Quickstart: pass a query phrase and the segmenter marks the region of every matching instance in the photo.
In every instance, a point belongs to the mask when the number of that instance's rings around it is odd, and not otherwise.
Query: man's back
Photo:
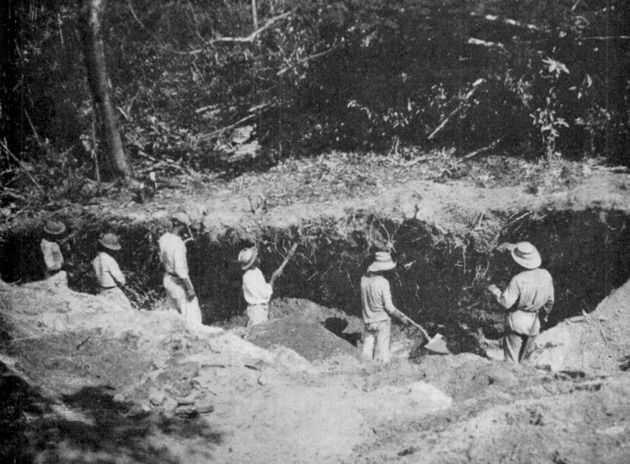
[[[363,313],[363,320],[368,323],[390,320],[390,315],[397,311],[392,302],[390,286],[389,282],[383,275],[368,273],[361,278],[361,290]]]
[[[177,275],[182,278],[188,277],[188,268],[186,258],[186,250],[184,242],[179,236],[169,232],[168,232],[161,236],[158,242],[160,251],[160,260],[162,263],[166,272]]]

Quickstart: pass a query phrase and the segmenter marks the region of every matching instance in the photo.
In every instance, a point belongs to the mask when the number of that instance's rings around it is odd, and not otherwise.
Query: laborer
[[[98,241],[98,253],[96,257],[92,262],[93,268],[100,288],[99,293],[120,307],[126,309],[132,309],[131,303],[123,291],[121,287],[126,284],[126,279],[113,255],[122,248],[121,247],[118,236],[112,233],[105,233]]]
[[[499,304],[509,311],[505,318],[503,343],[505,360],[515,363],[519,363],[528,357],[534,349],[536,338],[540,332],[540,323],[539,312],[541,312],[545,321],[553,306],[554,302],[554,289],[552,277],[547,270],[540,268],[542,260],[538,251],[532,243],[523,241],[515,244],[505,244],[504,249],[509,250],[513,259],[519,266],[521,272],[514,276],[503,293],[494,283],[487,288],[496,298]]]
[[[276,280],[282,273],[275,270],[271,277],[269,283],[267,283],[262,272],[259,268],[260,262],[257,247],[250,247],[241,250],[238,256],[238,261],[244,273],[242,279],[242,286],[244,298],[248,305],[246,312],[248,317],[247,327],[268,321],[269,302],[273,293],[273,287]]]
[[[176,212],[171,219],[172,229],[160,237],[159,246],[160,260],[164,268],[163,284],[167,294],[167,306],[179,312],[187,322],[195,325],[202,324],[202,316],[197,297],[192,283],[190,279],[186,251],[186,247],[183,237],[190,234],[190,219],[185,212]]]
[[[60,246],[58,242],[61,236],[66,230],[65,224],[60,221],[50,220],[45,223],[43,230],[45,234],[40,243],[40,246],[43,257],[44,265],[44,272],[45,278],[49,278],[61,271],[64,264],[64,258],[61,252]]]
[[[396,267],[396,263],[392,260],[391,253],[386,251],[376,251],[372,262],[361,279],[362,314],[366,329],[366,333],[363,343],[363,354],[377,362],[386,363],[391,359],[390,347],[391,331],[391,316],[394,316],[406,324],[406,320],[402,314],[393,304],[389,280],[385,274]]]

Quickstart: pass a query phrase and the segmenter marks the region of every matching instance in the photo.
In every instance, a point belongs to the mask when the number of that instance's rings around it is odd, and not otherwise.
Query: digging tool
[[[426,330],[420,325],[399,310],[399,314],[401,315],[403,319],[412,325],[420,330],[424,336],[428,341],[424,348],[430,351],[441,354],[451,354],[441,334],[436,334],[435,337],[431,338]]]
[[[280,265],[272,275],[270,285],[271,283],[272,287],[275,282],[275,279],[281,274],[284,268],[295,253],[296,250],[298,246],[297,242],[292,245],[292,246],[286,256],[282,263]]]

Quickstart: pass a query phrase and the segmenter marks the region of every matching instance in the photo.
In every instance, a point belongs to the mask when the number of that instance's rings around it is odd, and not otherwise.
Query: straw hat
[[[529,242],[517,242],[511,249],[511,253],[514,260],[521,266],[527,269],[537,269],[541,264],[542,260],[538,251],[534,245]]]
[[[240,251],[238,257],[238,261],[240,264],[242,270],[247,270],[253,265],[256,260],[258,253],[257,247],[252,247],[250,248],[246,248]]]
[[[64,223],[59,221],[49,220],[44,226],[43,231],[51,235],[61,235],[66,231],[66,227]]]
[[[118,236],[112,233],[106,233],[98,240],[101,245],[111,250],[116,251],[121,249],[121,245],[120,245]]]
[[[368,272],[374,272],[385,271],[393,269],[396,267],[396,263],[392,260],[390,252],[381,251],[375,252],[375,257],[374,261],[368,268]]]
[[[191,221],[189,217],[186,213],[182,211],[178,211],[171,216],[171,221],[180,223],[184,225],[189,226],[191,225]]]

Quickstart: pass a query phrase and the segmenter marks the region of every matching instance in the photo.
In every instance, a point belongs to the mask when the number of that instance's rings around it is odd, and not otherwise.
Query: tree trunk
[[[20,85],[20,76],[18,46],[20,42],[19,32],[21,25],[21,18],[19,14],[19,4],[17,0],[1,0],[0,5],[0,52],[0,139],[5,140],[9,149],[18,155],[22,152],[23,136],[21,129],[24,92],[24,85]],[[0,159],[0,170],[5,171],[5,163],[9,160],[3,155]]]
[[[80,12],[80,26],[82,34],[88,81],[92,96],[97,123],[99,138],[105,147],[105,158],[112,174],[130,180],[133,176],[133,171],[127,155],[124,150],[119,130],[106,63],[102,26],[104,13],[106,5],[106,0],[79,0]]]
[[[251,0],[252,13],[253,25],[253,31],[256,31],[258,28],[258,23],[257,8],[257,4],[256,0]]]

